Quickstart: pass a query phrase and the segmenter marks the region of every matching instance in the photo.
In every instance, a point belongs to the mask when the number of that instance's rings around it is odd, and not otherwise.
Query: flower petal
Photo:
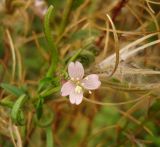
[[[67,81],[69,82],[64,83],[61,89],[61,95],[64,96],[70,95],[71,92],[74,91],[75,87],[76,87],[75,84],[74,85],[71,81]]]
[[[83,66],[80,62],[76,61],[78,62],[73,63],[75,62],[71,62],[68,67],[68,71],[70,78],[74,78],[79,80],[83,78],[84,74],[84,70]]]
[[[83,96],[83,92],[79,93],[78,93],[74,91],[72,91],[69,96],[69,99],[72,104],[74,104],[78,105],[82,102]]]
[[[94,90],[99,88],[101,84],[100,80],[99,79],[98,75],[94,74],[90,74],[92,75],[89,75],[82,80],[82,85],[85,89],[90,90]]]

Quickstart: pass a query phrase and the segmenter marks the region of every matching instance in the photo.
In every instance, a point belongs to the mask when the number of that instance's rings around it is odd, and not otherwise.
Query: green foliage
[[[12,109],[11,112],[11,117],[13,121],[16,125],[24,125],[25,124],[25,120],[24,115],[22,109],[24,105],[24,104],[28,98],[27,98],[25,94],[22,95],[18,98],[14,104]]]
[[[49,68],[48,72],[46,76],[49,77],[51,77],[54,72],[55,72],[58,61],[58,54],[56,46],[53,40],[51,28],[50,30],[50,21],[53,9],[53,8],[52,4],[48,9],[48,10],[45,16],[44,25],[44,30],[45,36],[49,46],[51,54],[51,64]]]
[[[44,101],[43,97],[40,96],[38,102],[36,104],[36,114],[38,119],[40,119],[43,113],[43,107]]]
[[[50,147],[54,147],[53,135],[52,131],[52,127],[48,127],[47,126],[46,131],[47,145],[45,146]]]
[[[43,78],[41,81],[40,79],[40,84],[41,88],[40,86],[38,90],[40,93],[41,89],[42,89],[46,88],[45,89],[52,87],[58,87],[59,86],[59,82],[60,82],[58,77],[52,78],[54,77],[47,77]]]
[[[25,93],[25,91],[21,88],[19,88],[15,86],[5,83],[1,83],[0,86],[2,88],[8,92],[15,95],[15,96],[19,96]]]

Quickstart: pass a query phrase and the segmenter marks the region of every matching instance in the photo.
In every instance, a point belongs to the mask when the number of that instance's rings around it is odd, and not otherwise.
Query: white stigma
[[[82,87],[77,85],[75,89],[75,92],[79,94],[80,93],[82,92]]]

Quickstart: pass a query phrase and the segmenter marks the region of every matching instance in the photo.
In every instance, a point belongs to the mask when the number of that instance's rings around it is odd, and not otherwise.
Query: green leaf
[[[46,128],[46,140],[47,138],[46,145],[48,147],[54,147],[53,134],[51,126],[50,126]]]
[[[42,115],[43,111],[43,107],[44,99],[41,97],[40,97],[37,103],[36,108],[36,114],[38,119],[40,119]]]
[[[53,78],[54,77],[44,77],[44,78],[40,80],[40,83],[38,88],[38,92],[39,92],[43,89],[49,86],[50,85]]]
[[[16,125],[24,125],[25,123],[24,115],[21,109],[27,99],[26,95],[24,94],[20,96],[14,104],[12,109],[11,112],[11,117],[13,121]]]
[[[40,84],[47,84],[51,82],[53,78],[51,77],[47,77],[43,78],[41,81],[40,79]]]
[[[55,87],[59,86],[59,81],[60,83],[59,77],[47,77],[43,78],[41,81],[40,79],[40,84],[43,85],[44,85],[44,87],[52,86],[53,87],[54,86]]]
[[[41,80],[40,79],[40,84],[38,85],[40,85],[38,89],[38,92],[41,92],[41,90],[46,91],[48,91],[49,88],[49,92],[51,88],[52,89],[60,86],[60,81],[59,77],[46,77],[44,78]],[[44,89],[46,90],[43,90]]]
[[[46,97],[59,91],[60,89],[60,87],[50,87],[40,93],[41,97],[45,98]]]
[[[17,96],[19,96],[25,93],[24,92],[22,89],[18,88],[15,86],[9,84],[3,83],[1,83],[0,86],[1,87],[8,92],[13,94]]]
[[[52,76],[56,69],[58,62],[58,52],[55,44],[53,39],[52,32],[50,28],[50,22],[52,14],[53,8],[52,4],[48,9],[48,10],[45,16],[44,23],[44,30],[45,36],[51,52],[51,64],[47,74],[47,77],[52,77]]]

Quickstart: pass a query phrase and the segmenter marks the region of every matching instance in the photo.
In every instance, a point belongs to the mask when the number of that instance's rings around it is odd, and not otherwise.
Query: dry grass
[[[9,147],[9,146],[22,147],[46,146],[47,127],[49,126],[53,133],[53,138],[55,146],[66,147],[76,146],[99,147],[107,146],[111,147],[124,146],[148,146],[160,146],[159,137],[159,123],[160,113],[159,108],[160,104],[159,100],[160,96],[159,92],[160,88],[160,49],[160,14],[159,12],[160,2],[155,0],[139,0],[135,1],[131,0],[85,0],[77,7],[74,5],[72,0],[62,1],[44,1],[41,6],[35,5],[35,0],[2,0],[0,3],[0,65],[0,82],[16,86],[24,91],[29,95],[29,99],[22,107],[26,122],[24,126],[16,126],[12,119],[11,114],[12,109],[7,102],[15,103],[17,96],[13,95],[2,88],[0,92],[1,97],[0,104],[0,146]],[[86,73],[95,73],[100,76],[102,84],[101,88],[91,94],[86,93],[83,103],[78,106],[74,106],[69,103],[68,99],[61,97],[59,91],[54,87],[57,79],[61,82],[64,80],[65,70],[67,66],[68,62],[74,60],[78,60],[83,63],[86,69]],[[49,48],[45,39],[43,24],[44,20],[44,13],[49,4],[53,4],[55,9],[52,18],[51,24],[53,39],[57,47],[60,60],[55,74],[50,82],[41,93],[41,95],[50,92],[46,97],[42,106],[44,112],[41,119],[37,121],[36,116],[36,107],[39,97],[37,93],[40,83],[39,81],[44,78],[49,67],[51,58]]]

